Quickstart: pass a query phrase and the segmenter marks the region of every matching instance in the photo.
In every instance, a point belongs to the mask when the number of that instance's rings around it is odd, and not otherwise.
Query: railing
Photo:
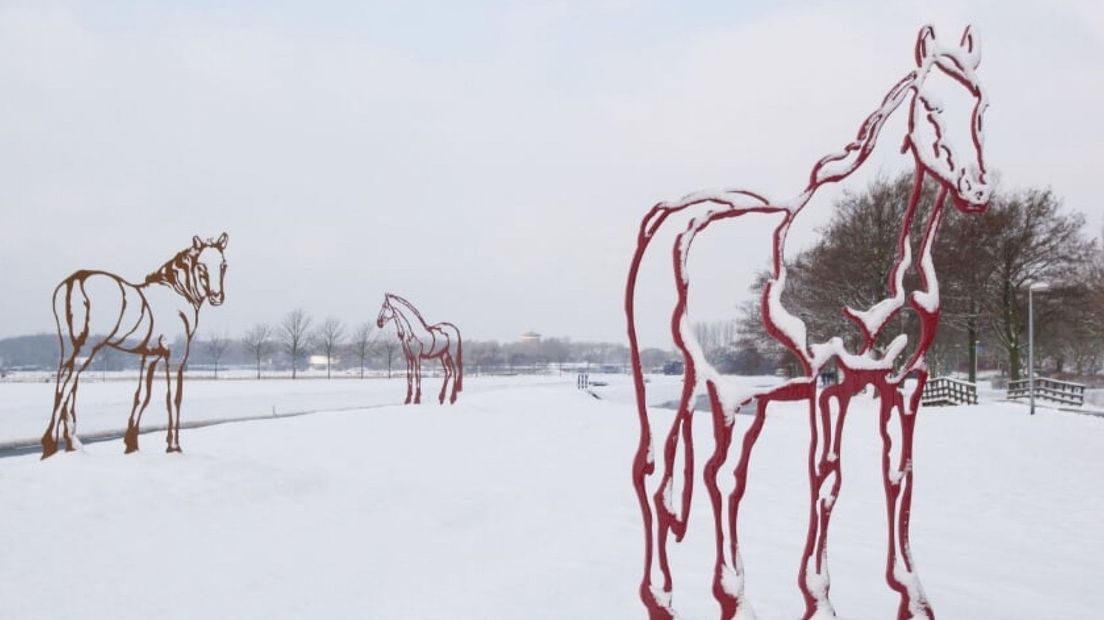
[[[577,389],[584,390],[590,387],[589,373],[583,372],[577,374]]]
[[[922,406],[937,406],[967,404],[978,404],[976,383],[956,379],[949,377],[938,377],[928,381],[925,385],[921,398]]]
[[[1035,377],[1034,381],[1035,385],[1035,398],[1048,400],[1074,406],[1083,406],[1084,400],[1085,385],[1076,383],[1060,381],[1048,378]],[[1030,379],[1021,379],[1013,381],[1009,381],[1007,391],[1007,399],[1030,398]]]

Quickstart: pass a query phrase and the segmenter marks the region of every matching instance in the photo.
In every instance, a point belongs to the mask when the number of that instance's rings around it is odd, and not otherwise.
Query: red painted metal
[[[901,596],[896,618],[935,618],[915,571],[908,541],[913,472],[912,451],[913,430],[927,373],[926,357],[939,321],[939,289],[930,253],[948,196],[962,212],[981,212],[989,201],[990,188],[983,159],[982,116],[988,103],[975,74],[981,56],[976,36],[968,26],[957,45],[940,45],[931,26],[924,26],[916,39],[916,67],[890,89],[878,108],[865,119],[852,142],[814,164],[806,188],[796,197],[779,202],[740,188],[701,192],[652,207],[641,222],[626,284],[625,306],[641,438],[631,470],[645,528],[644,571],[639,593],[651,620],[674,619],[673,580],[668,559],[668,539],[685,537],[692,496],[695,457],[691,428],[695,394],[702,385],[710,402],[714,446],[702,472],[713,513],[716,543],[712,590],[724,620],[755,617],[744,594],[744,574],[737,537],[738,511],[747,487],[748,464],[770,402],[807,401],[811,434],[808,465],[810,488],[809,525],[797,582],[805,602],[804,618],[835,618],[829,595],[827,540],[832,510],[841,486],[841,431],[850,400],[869,385],[879,398],[879,429],[883,440],[882,473],[887,515],[886,582]],[[915,167],[915,183],[898,236],[897,258],[887,277],[887,298],[865,311],[841,309],[862,331],[862,346],[850,352],[838,336],[819,343],[809,343],[804,322],[787,312],[780,299],[786,284],[785,241],[792,223],[820,187],[846,179],[867,160],[888,117],[908,101],[908,127],[902,152],[911,154]],[[713,223],[754,213],[771,213],[783,216],[773,233],[771,274],[762,291],[761,307],[765,330],[799,359],[803,375],[775,387],[746,393],[734,399],[724,388],[724,378],[705,360],[686,313],[691,280],[686,266],[694,238]],[[693,216],[671,248],[677,298],[671,317],[672,336],[686,363],[680,405],[663,440],[658,480],[651,479],[657,470],[638,339],[634,296],[641,263],[656,233],[670,216],[693,208]],[[941,118],[942,108],[924,82],[935,71],[952,78],[973,97],[968,156],[961,160],[948,139],[950,129]],[[920,332],[911,354],[903,357],[909,337],[900,334],[881,350],[875,348],[876,339],[907,303],[920,319]],[[915,264],[908,238],[917,218],[924,178],[934,178],[940,189],[924,223],[919,259]],[[816,377],[831,362],[841,370],[842,380],[817,392]],[[736,412],[753,406],[755,415],[741,437],[736,426]],[[725,497],[717,476],[731,465],[735,486]],[[911,268],[919,274],[920,286],[913,292],[904,291],[904,273]],[[677,497],[675,463],[681,450],[683,462]]]
[[[397,333],[407,364],[407,392],[405,404],[420,404],[421,394],[421,359],[438,359],[442,366],[444,378],[439,394],[439,402],[443,404],[448,392],[450,404],[455,402],[458,393],[462,391],[463,379],[462,343],[459,329],[452,323],[444,322],[428,325],[415,306],[402,297],[391,293],[386,293],[377,320],[377,326],[382,329],[388,321],[394,321]],[[453,380],[451,394],[447,391],[449,379]]]

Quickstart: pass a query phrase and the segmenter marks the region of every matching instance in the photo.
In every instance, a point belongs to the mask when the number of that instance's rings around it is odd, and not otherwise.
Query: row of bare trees
[[[629,357],[627,345],[613,343],[573,341],[566,338],[549,338],[541,340],[529,340],[502,343],[495,340],[469,340],[464,343],[465,367],[474,372],[545,372],[549,370],[562,372],[567,366],[626,371]],[[664,351],[661,356],[665,359],[672,355]]]
[[[1035,294],[1036,361],[1038,367],[1058,374],[1096,374],[1104,361],[1104,259],[1099,241],[1088,235],[1084,215],[1066,209],[1050,189],[998,190],[985,213],[962,213],[948,205],[933,251],[941,292],[942,311],[940,331],[928,357],[938,371],[964,369],[974,381],[980,360],[1016,379],[1025,371],[1028,288],[1046,282],[1046,292]],[[853,346],[861,334],[840,311],[844,307],[866,309],[887,295],[887,275],[897,255],[897,237],[912,185],[911,175],[875,181],[860,193],[848,194],[836,203],[832,220],[821,230],[820,241],[790,260],[783,303],[809,325],[810,337],[820,340],[832,335],[844,335]],[[738,347],[753,349],[782,360],[787,357],[763,331],[757,303],[748,303],[740,312]],[[909,307],[899,314],[888,338],[904,330],[915,343],[919,319]],[[913,265],[918,262],[923,225],[912,227]],[[919,275],[912,268],[905,276],[906,291],[919,289]],[[921,205],[932,205],[936,187],[924,187]],[[916,221],[926,222],[927,212],[920,212]]]
[[[361,378],[369,367],[386,368],[389,377],[399,356],[399,344],[393,333],[377,330],[374,323],[363,323],[351,329],[337,319],[329,318],[317,323],[302,309],[290,311],[278,324],[259,323],[251,327],[238,339],[217,335],[200,342],[202,356],[197,360],[214,366],[215,376],[229,354],[237,365],[249,364],[255,368],[257,378],[261,377],[263,368],[277,357],[290,369],[292,378],[296,377],[304,359],[313,354],[325,358],[328,379],[339,359],[343,368],[358,368]],[[628,348],[622,344],[596,342],[574,342],[566,338],[543,339],[501,343],[495,340],[467,340],[464,344],[465,369],[474,373],[516,373],[562,371],[568,366],[612,370],[627,370]],[[656,349],[643,352],[646,365],[659,366],[674,355],[670,352]]]
[[[277,354],[282,354],[290,365],[292,379],[296,379],[302,361],[314,352],[325,357],[327,378],[331,378],[334,363],[342,356],[347,354],[358,362],[362,379],[371,362],[377,359],[385,363],[390,377],[399,344],[392,334],[380,334],[373,323],[365,322],[350,329],[341,321],[332,317],[315,324],[313,318],[300,308],[288,312],[278,324],[258,323],[249,328],[238,341],[224,335],[215,335],[201,342],[201,351],[213,365],[216,379],[221,362],[236,344],[255,369],[257,378],[261,377],[263,367]]]

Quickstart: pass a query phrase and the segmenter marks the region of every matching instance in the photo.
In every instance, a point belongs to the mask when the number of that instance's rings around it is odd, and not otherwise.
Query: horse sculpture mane
[[[147,275],[144,280],[143,284],[165,284],[169,286],[196,307],[202,304],[204,297],[202,292],[198,290],[198,284],[191,275],[201,250],[192,245],[180,251],[157,270]],[[208,239],[207,244],[213,243]]]
[[[703,471],[713,513],[717,546],[712,590],[724,620],[755,617],[744,593],[744,571],[737,541],[738,510],[746,489],[749,457],[764,423],[767,404],[776,401],[807,401],[811,434],[809,463],[810,523],[798,579],[807,618],[834,618],[835,612],[828,598],[827,535],[831,512],[840,488],[840,432],[851,398],[870,385],[879,396],[888,530],[887,582],[900,596],[897,619],[934,617],[913,566],[908,536],[912,478],[912,431],[927,373],[925,354],[932,341],[939,316],[939,290],[931,250],[948,196],[964,213],[983,210],[990,193],[982,152],[982,115],[988,103],[974,73],[981,55],[973,29],[967,28],[957,46],[940,46],[930,25],[920,29],[915,48],[916,67],[894,84],[843,150],[823,157],[812,167],[805,190],[788,200],[775,201],[741,187],[692,193],[675,202],[655,204],[642,218],[626,284],[625,308],[641,434],[632,469],[646,535],[640,595],[651,620],[673,620],[673,580],[667,554],[670,535],[678,542],[686,534],[693,488],[694,456],[691,426],[696,391],[705,390],[712,415],[714,450]],[[859,169],[872,153],[887,119],[909,101],[908,131],[902,144],[915,165],[914,185],[898,236],[897,257],[887,277],[888,297],[866,309],[841,309],[862,330],[862,345],[850,352],[838,336],[823,342],[809,342],[806,324],[781,303],[787,275],[784,259],[787,234],[793,222],[821,187],[843,180]],[[689,256],[696,236],[716,222],[757,213],[782,214],[773,234],[770,276],[764,285],[760,301],[765,330],[799,360],[804,374],[772,388],[738,391],[706,359],[689,320]],[[693,207],[699,208],[671,247],[677,299],[672,315],[672,337],[686,364],[682,392],[676,416],[662,443],[659,480],[650,481],[657,467],[636,327],[635,290],[641,262],[654,237],[671,215]],[[963,158],[952,148],[940,105],[925,83],[934,70],[950,77],[974,98],[968,137],[975,157]],[[902,360],[909,338],[899,334],[878,356],[874,341],[907,303],[919,314],[921,327],[913,352]],[[940,187],[924,226],[918,263],[914,264],[909,237],[917,216],[922,184],[930,176]],[[823,366],[835,362],[843,371],[843,382],[817,393],[816,378]],[[740,439],[734,415],[744,407],[754,408],[754,418]],[[725,498],[717,474],[731,462],[734,485]],[[910,294],[904,288],[904,273],[915,267],[921,286]],[[682,453],[681,492],[675,493],[675,460]],[[896,430],[901,441],[891,440]]]

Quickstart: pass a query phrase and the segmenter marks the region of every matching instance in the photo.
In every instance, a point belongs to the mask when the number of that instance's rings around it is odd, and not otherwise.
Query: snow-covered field
[[[293,414],[316,411],[371,407],[401,403],[405,397],[405,376],[398,372],[391,379],[372,377],[361,380],[349,378],[327,380],[316,372],[295,380],[284,378],[267,378],[259,381],[238,376],[231,379],[210,380],[205,376],[187,378],[181,416],[182,424]],[[6,382],[0,382],[0,447],[14,443],[39,440],[49,420],[54,386],[48,373],[39,373],[33,381],[19,375]],[[78,428],[81,435],[125,430],[138,380],[136,371],[113,373],[106,382],[96,373],[90,373],[80,383],[78,403]],[[492,390],[510,386],[562,382],[567,379],[551,376],[491,376],[465,378],[465,386],[469,391]],[[142,428],[164,427],[167,421],[163,380],[159,379],[154,384],[154,395],[142,418]],[[423,378],[423,399],[435,402],[442,379],[428,376]]]
[[[183,455],[165,455],[159,434],[143,436],[143,452],[126,456],[120,440],[90,444],[81,452],[39,461],[35,454],[0,458],[0,618],[143,618],[642,619],[636,593],[641,567],[642,532],[629,474],[638,429],[625,377],[610,377],[598,400],[574,388],[574,378],[471,378],[457,406],[398,407],[404,391],[399,381],[197,381],[189,384],[183,419],[258,413],[372,405],[379,407],[228,424],[182,431]],[[980,406],[924,409],[917,426],[912,548],[937,617],[973,619],[1096,619],[1104,607],[1104,495],[1104,419],[1045,410],[1031,418],[1020,405],[989,403]],[[754,456],[741,530],[749,596],[761,618],[797,618],[802,610],[795,577],[806,525],[805,416],[800,409],[781,407],[771,413]],[[842,618],[881,620],[895,616],[895,600],[884,583],[884,512],[879,474],[879,447],[871,402],[856,400],[844,435],[844,484],[832,524],[832,597]],[[708,592],[712,548],[705,494],[697,489],[688,538],[673,551],[677,604],[688,619],[718,617]],[[45,384],[0,383],[0,437],[13,439],[41,434],[52,388]],[[133,386],[121,381],[81,388],[82,429],[124,425]],[[695,423],[698,446],[708,446],[708,418],[700,415]],[[651,386],[657,397],[674,389],[670,379],[656,377]],[[154,402],[146,419],[163,415]]]

